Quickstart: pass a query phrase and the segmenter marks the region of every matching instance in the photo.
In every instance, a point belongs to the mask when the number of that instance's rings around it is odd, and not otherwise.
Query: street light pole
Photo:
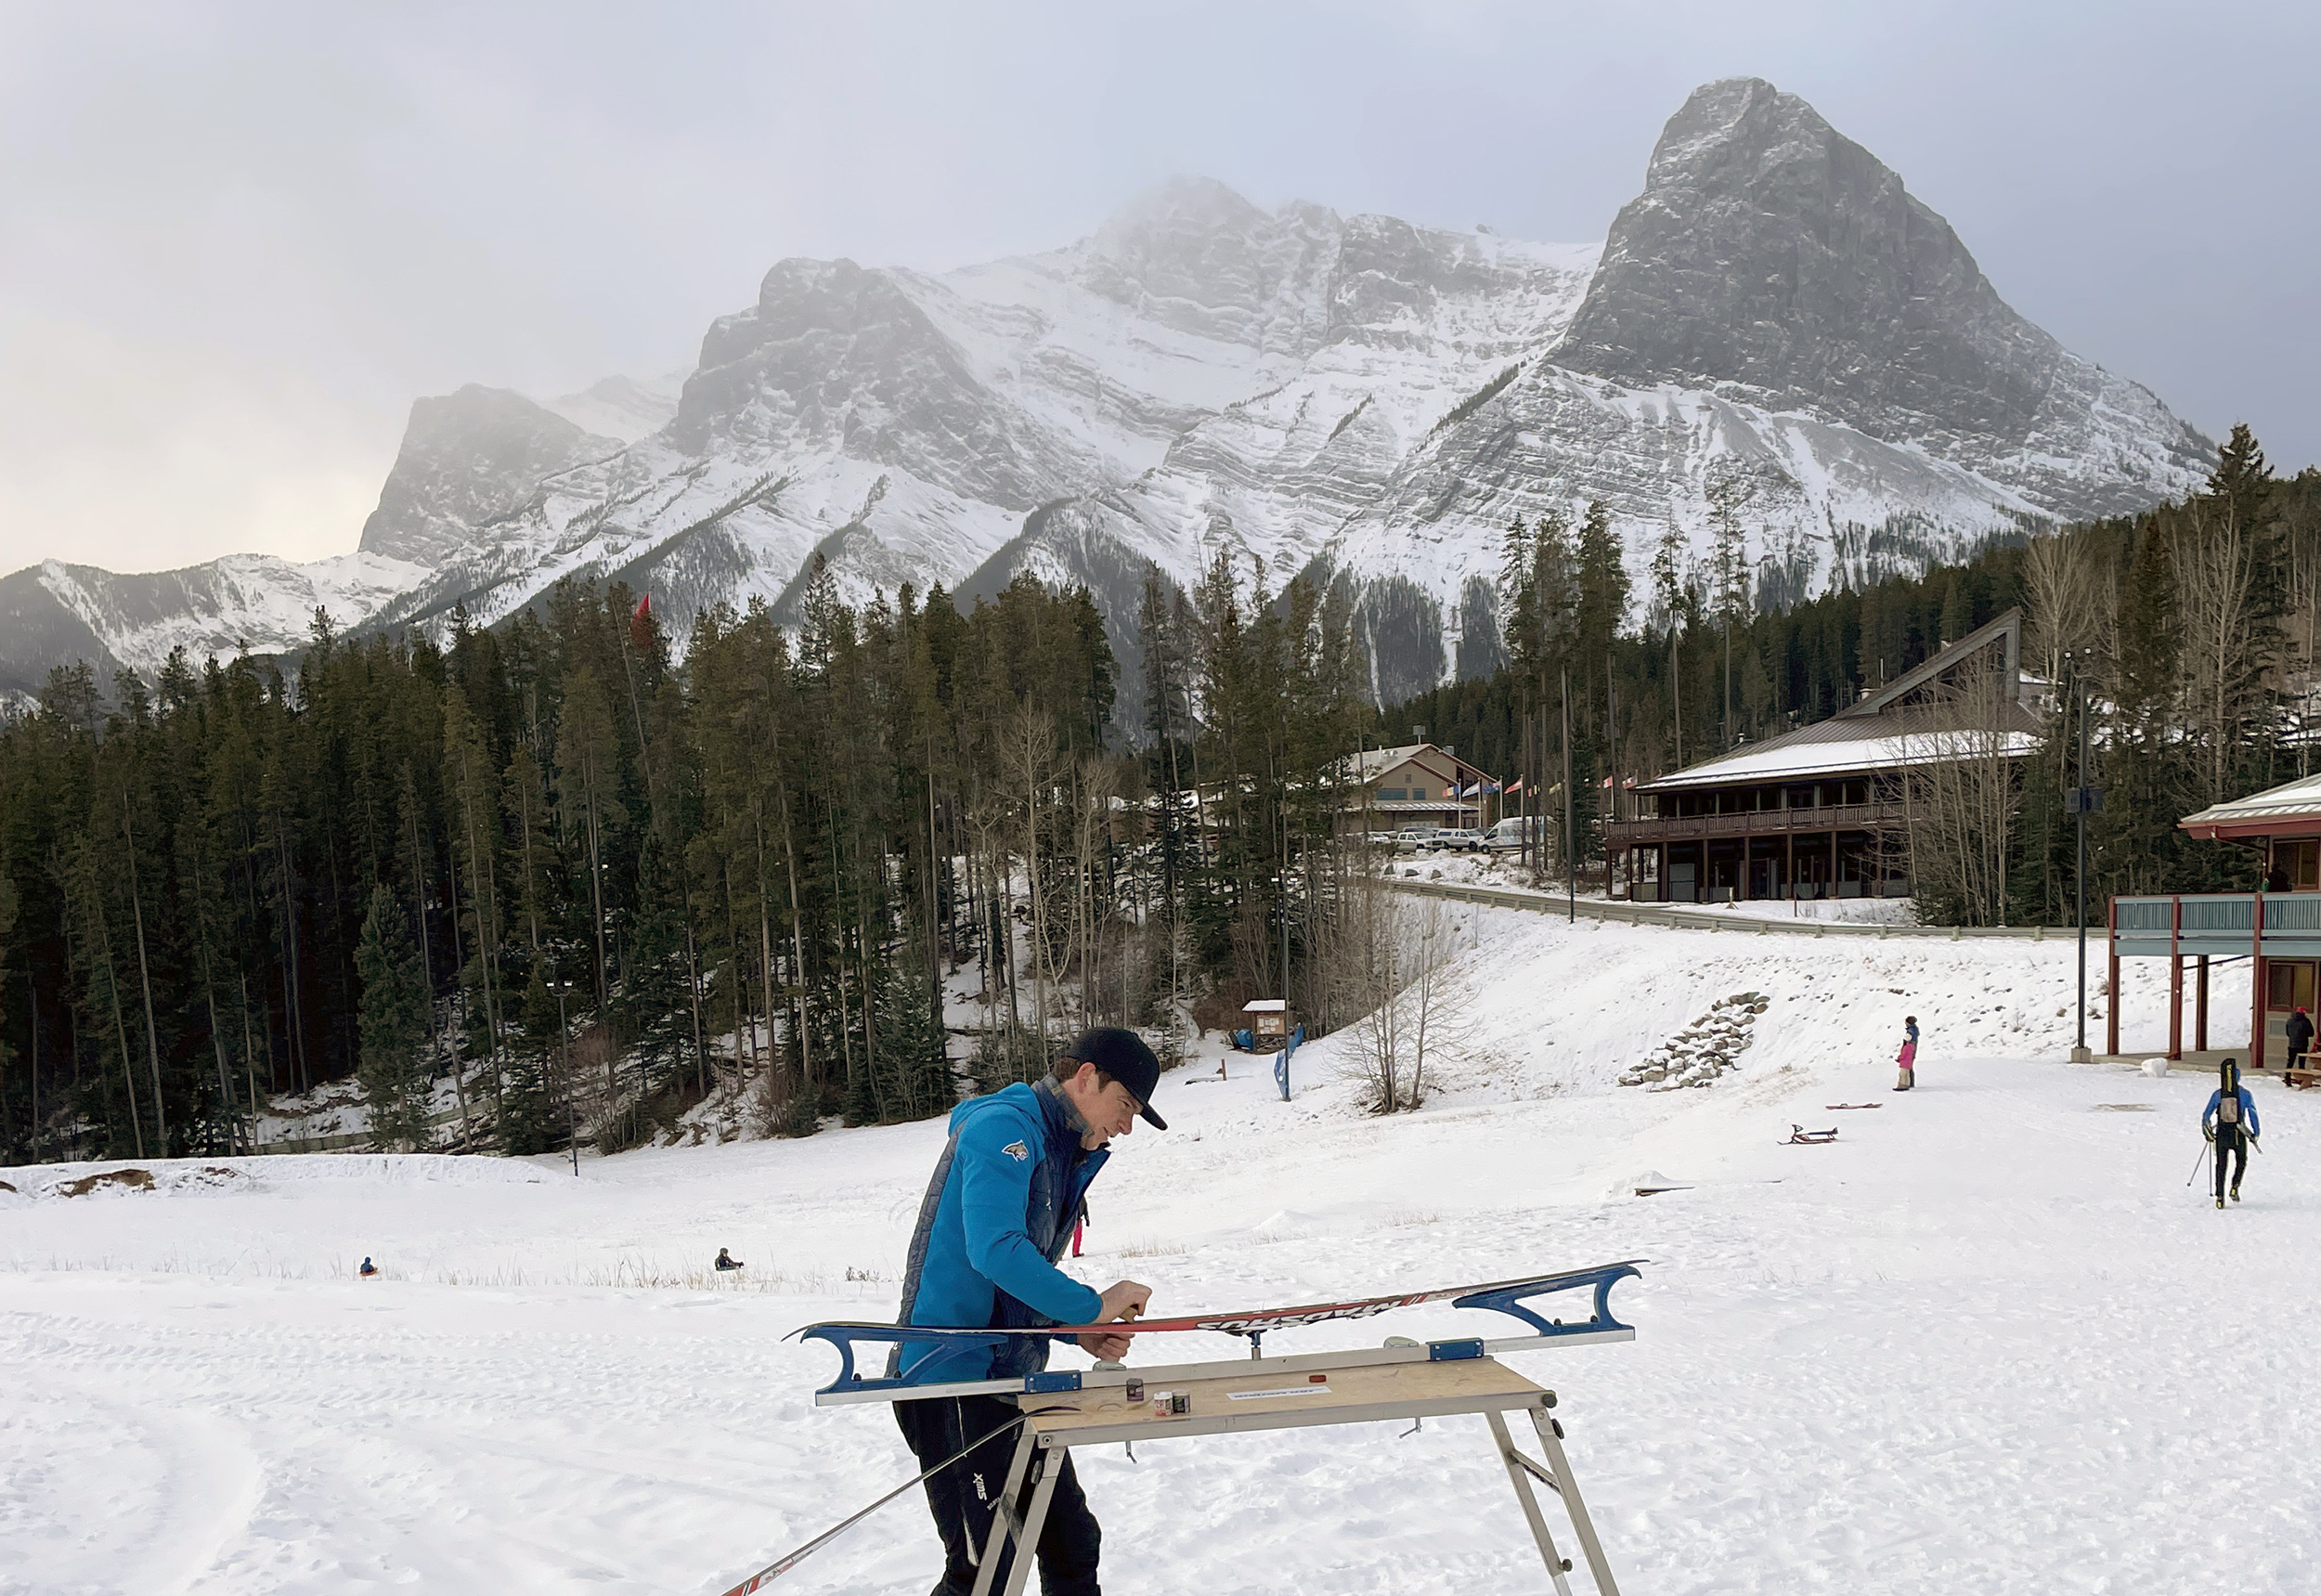
[[[2093,1056],[2087,1045],[2087,922],[2086,901],[2087,833],[2091,786],[2087,779],[2089,745],[2088,717],[2081,659],[2069,655],[2072,697],[2079,722],[2079,755],[2071,807],[2077,818],[2077,852],[2076,881],[2079,971],[2077,1015],[2077,1041],[2070,1057],[2073,1063],[2093,1063]]]

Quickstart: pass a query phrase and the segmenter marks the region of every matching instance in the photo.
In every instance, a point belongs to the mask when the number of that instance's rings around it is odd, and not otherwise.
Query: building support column
[[[2181,926],[2181,897],[2171,897],[2170,1015],[2168,1058],[2172,1062],[2182,1059],[2183,976],[2183,962],[2179,948]]]
[[[2195,1051],[2205,1052],[2208,1048],[2208,1032],[2210,988],[2210,956],[2203,954],[2196,956]]]
[[[1838,895],[1838,832],[1834,821],[1830,836],[1828,886],[1828,897],[1835,900]]]
[[[2247,1062],[2250,1068],[2261,1070],[2264,1068],[2267,1037],[2265,1019],[2268,1000],[2269,972],[2263,950],[2266,896],[2260,892],[2253,895],[2251,946],[2251,1030]]]
[[[2121,1000],[2121,975],[2117,941],[2117,899],[2108,902],[2107,910],[2107,1055],[2116,1057],[2120,1054],[2120,1015]]]
[[[1794,867],[1794,833],[1784,833],[1783,843],[1783,886],[1781,896],[1794,900],[1796,896],[1796,880]]]

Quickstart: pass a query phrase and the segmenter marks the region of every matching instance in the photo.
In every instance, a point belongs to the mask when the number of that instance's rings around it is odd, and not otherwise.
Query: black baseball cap
[[[1160,1062],[1146,1043],[1132,1031],[1119,1028],[1095,1028],[1083,1032],[1065,1051],[1065,1058],[1092,1065],[1125,1087],[1141,1107],[1141,1118],[1157,1129],[1167,1129],[1166,1122],[1151,1108],[1151,1099],[1160,1073]]]

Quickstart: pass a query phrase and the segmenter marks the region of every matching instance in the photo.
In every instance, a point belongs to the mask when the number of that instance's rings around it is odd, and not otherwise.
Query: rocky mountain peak
[[[1644,189],[1615,219],[1598,272],[1556,357],[1566,367],[1633,383],[1730,384],[1774,408],[1809,408],[1885,439],[1958,436],[2019,440],[2031,430],[2062,352],[2055,341],[2005,305],[1948,223],[1906,190],[1898,174],[1835,129],[1803,100],[1757,78],[1705,84],[1669,120],[1649,162]]]
[[[589,460],[604,458],[620,448],[618,440],[593,435],[515,391],[470,384],[450,395],[416,399],[397,458],[361,536],[358,551],[423,565],[436,565],[476,540],[479,529],[514,511],[528,500],[543,478]]]
[[[1340,245],[1342,224],[1334,211],[1297,202],[1268,213],[1213,178],[1177,177],[1159,186],[1108,219],[1082,248],[1077,277],[1082,285],[1140,316],[1186,332],[1268,350],[1290,348],[1304,354],[1321,333],[1319,308]]]

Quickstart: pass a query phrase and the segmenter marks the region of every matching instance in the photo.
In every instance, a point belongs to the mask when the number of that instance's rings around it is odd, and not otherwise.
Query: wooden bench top
[[[1023,1396],[1018,1405],[1033,1410],[1026,1429],[1053,1446],[1296,1427],[1526,1408],[1548,1405],[1547,1390],[1488,1356],[1443,1362],[1405,1362],[1329,1369],[1318,1379],[1303,1372],[1258,1369],[1237,1375],[1231,1363],[1212,1365],[1217,1374],[1148,1381],[1144,1403],[1130,1405],[1122,1387]],[[1150,1398],[1162,1389],[1190,1396],[1190,1412],[1163,1418],[1153,1415]]]

